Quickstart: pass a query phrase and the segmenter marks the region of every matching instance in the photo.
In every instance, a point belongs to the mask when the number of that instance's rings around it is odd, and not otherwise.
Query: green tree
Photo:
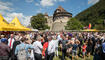
[[[47,20],[42,13],[37,14],[36,16],[32,16],[31,19],[31,26],[35,29],[42,30],[49,29],[49,26],[46,24]]]
[[[99,24],[100,25],[95,25],[94,29],[101,30],[103,30],[104,26],[103,28],[103,25]]]
[[[68,30],[78,30],[83,29],[83,26],[80,21],[74,18],[72,18],[67,22],[67,26],[64,27]]]
[[[96,23],[94,27],[94,29],[101,30],[105,29],[104,24],[104,20],[102,19],[97,19]]]

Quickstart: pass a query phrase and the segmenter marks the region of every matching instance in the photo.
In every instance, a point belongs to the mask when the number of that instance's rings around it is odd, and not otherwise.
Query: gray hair
[[[41,40],[42,37],[39,35],[37,36],[37,40]]]
[[[47,36],[48,40],[50,37],[52,40],[52,36]]]

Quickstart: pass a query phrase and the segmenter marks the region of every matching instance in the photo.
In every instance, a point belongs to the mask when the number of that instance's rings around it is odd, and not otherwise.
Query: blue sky
[[[30,17],[37,14],[38,13],[44,13],[46,12],[50,15],[48,16],[52,16],[54,11],[58,6],[62,6],[65,10],[73,14],[73,17],[77,15],[79,13],[93,5],[99,1],[100,0],[0,0],[0,12],[5,18],[8,22],[12,21],[12,19],[16,16],[19,18],[20,22],[24,25],[28,25],[30,20]],[[24,23],[25,22],[27,23]]]

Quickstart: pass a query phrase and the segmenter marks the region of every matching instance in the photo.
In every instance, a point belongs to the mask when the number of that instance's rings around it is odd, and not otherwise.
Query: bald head
[[[11,34],[10,37],[13,38],[14,36],[14,34]]]

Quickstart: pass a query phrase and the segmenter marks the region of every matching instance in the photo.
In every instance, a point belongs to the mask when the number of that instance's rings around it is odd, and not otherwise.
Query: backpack
[[[27,60],[27,54],[25,49],[26,45],[25,44],[24,48],[20,46],[19,45],[20,50],[18,51],[17,58],[19,60]]]

